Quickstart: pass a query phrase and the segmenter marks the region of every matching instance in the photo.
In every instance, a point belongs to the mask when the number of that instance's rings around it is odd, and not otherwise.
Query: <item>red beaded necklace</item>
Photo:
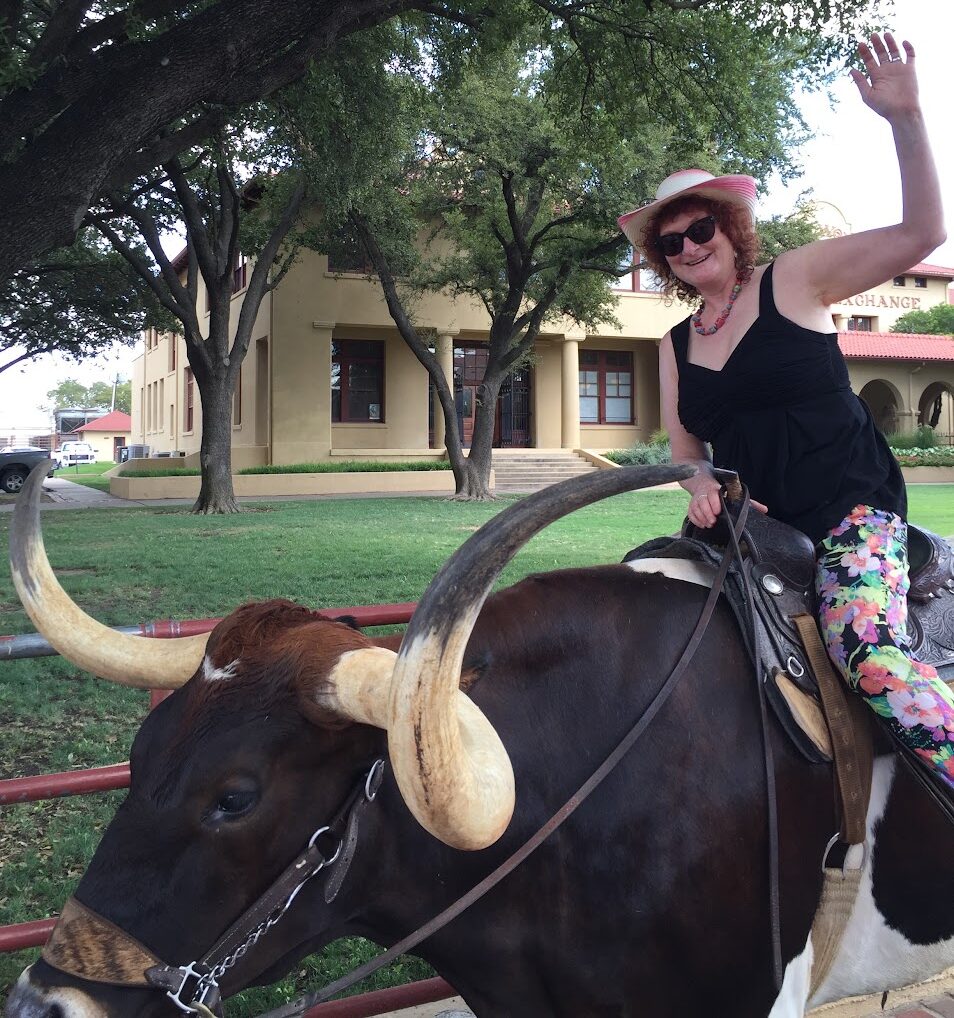
[[[715,334],[726,322],[732,310],[734,304],[748,276],[741,270],[736,277],[736,281],[726,305],[712,326],[706,328],[701,325],[701,318],[706,306],[704,302],[692,316],[691,322],[697,334],[706,336]]]

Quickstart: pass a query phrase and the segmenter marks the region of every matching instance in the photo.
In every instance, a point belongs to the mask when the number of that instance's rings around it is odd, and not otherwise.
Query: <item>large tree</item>
[[[123,258],[101,242],[92,230],[84,230],[72,247],[59,249],[18,271],[0,287],[0,373],[43,354],[56,352],[77,360],[87,359],[103,352],[116,343],[134,343],[143,328],[153,325],[165,328],[169,318]]]
[[[261,303],[266,294],[279,283],[295,257],[298,245],[292,235],[306,188],[302,173],[267,174],[270,159],[289,139],[264,121],[245,121],[216,133],[187,163],[176,154],[164,164],[161,174],[141,180],[133,187],[111,191],[86,217],[130,264],[167,312],[177,319],[201,401],[200,492],[192,511],[198,513],[237,513],[231,473],[231,420],[233,395]],[[169,256],[162,243],[163,230],[177,223],[185,224],[186,246],[180,263]],[[232,316],[234,292],[246,288],[235,321]],[[201,303],[199,279],[204,283],[205,303]],[[144,244],[148,257],[136,244]]]
[[[755,31],[741,34],[726,5],[699,5],[697,10],[645,9],[621,51],[611,45],[592,61],[580,49],[596,43],[575,33],[551,33],[544,48],[531,33],[519,34],[512,46],[465,61],[462,70],[435,74],[418,122],[402,144],[394,142],[396,115],[369,127],[386,149],[345,196],[340,224],[329,209],[325,242],[333,248],[342,242],[342,223],[365,252],[382,285],[394,323],[432,379],[444,416],[448,451],[460,498],[487,498],[496,403],[506,375],[527,361],[541,329],[571,322],[589,329],[613,320],[614,297],[607,284],[625,259],[628,245],[614,224],[618,214],[651,197],[656,182],[677,166],[702,165],[715,170],[749,171],[763,178],[771,171],[791,172],[790,155],[802,129],[791,99],[795,83],[825,78],[827,53],[795,28],[784,38]],[[477,395],[477,411],[469,455],[461,449],[454,393],[415,314],[417,299],[430,291],[482,304],[489,316],[488,361]],[[408,90],[391,67],[373,77],[380,110],[408,108]],[[345,117],[334,143],[339,153],[360,140],[353,117]],[[595,75],[594,67],[609,68],[628,53],[628,91],[623,102],[618,72]],[[778,239],[792,236],[791,225],[773,224]]]
[[[513,23],[538,18],[543,32],[570,31],[576,43],[577,62],[593,84],[606,74],[616,79],[621,102],[634,53],[655,61],[653,89],[672,90],[688,105],[705,98],[713,68],[705,46],[700,48],[694,74],[680,77],[657,42],[686,11],[720,10],[734,20],[741,42],[754,33],[785,33],[795,27],[813,29],[830,17],[833,30],[823,35],[836,50],[857,13],[873,8],[867,0],[846,0],[823,4],[800,0],[782,6],[753,0],[461,0],[272,0],[265,7],[257,0],[66,0],[54,4],[4,0],[0,13],[0,281],[46,252],[71,243],[90,204],[105,190],[117,188],[208,136],[239,108],[271,94],[302,75],[314,57],[333,51],[344,39],[409,12],[442,24],[453,41],[474,30],[509,32]]]
[[[48,402],[42,409],[52,412],[59,409],[75,408],[98,409],[105,413],[114,410],[131,413],[131,384],[129,380],[120,381],[118,376],[112,380],[99,380],[86,385],[73,378],[65,378],[55,387],[46,393]]]
[[[901,315],[891,327],[891,332],[900,333],[942,335],[954,335],[954,304],[943,303],[925,310],[913,310]]]

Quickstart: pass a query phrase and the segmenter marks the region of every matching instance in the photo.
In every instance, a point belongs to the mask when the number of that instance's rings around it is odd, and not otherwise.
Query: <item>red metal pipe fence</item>
[[[129,784],[129,766],[128,762],[94,768],[0,780],[0,806],[126,788]],[[435,978],[319,1005],[307,1012],[302,1018],[369,1018],[384,1011],[431,1003],[451,997],[455,991],[443,979]],[[416,603],[393,604],[322,609],[322,614],[333,619],[349,617],[362,627],[408,623]],[[55,918],[0,926],[0,954],[40,946],[46,942],[55,924]],[[210,632],[221,619],[215,618],[193,620],[163,620],[126,627],[116,627],[117,631],[152,638],[174,638]],[[57,651],[38,633],[0,636],[0,661],[56,655]],[[150,710],[172,691],[152,690],[150,701]]]

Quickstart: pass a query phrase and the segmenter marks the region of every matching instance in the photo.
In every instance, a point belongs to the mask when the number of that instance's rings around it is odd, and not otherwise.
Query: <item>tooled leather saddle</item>
[[[817,600],[814,587],[815,549],[810,539],[801,532],[760,512],[749,512],[739,543],[744,558],[731,568],[725,591],[770,703],[780,723],[804,756],[812,762],[829,762],[830,755],[811,729],[814,722],[800,705],[806,698],[818,702],[819,690],[794,619],[807,614],[817,619]],[[934,666],[943,679],[954,684],[954,547],[937,535],[909,524],[909,552],[908,636],[910,652],[919,661]],[[686,522],[680,535],[653,539],[626,554],[624,562],[646,558],[677,558],[718,565],[729,538],[727,522],[720,516],[715,527],[705,532]],[[726,502],[731,517],[734,503]],[[793,685],[803,696],[791,694]]]

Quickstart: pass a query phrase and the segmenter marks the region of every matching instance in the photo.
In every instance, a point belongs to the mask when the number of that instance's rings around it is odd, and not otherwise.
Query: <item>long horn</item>
[[[388,728],[389,751],[395,776],[406,803],[419,822],[440,840],[458,849],[482,849],[497,840],[509,824],[514,805],[514,778],[508,755],[494,729],[478,709],[466,728],[458,724],[459,679],[466,646],[483,602],[501,570],[532,536],[567,513],[610,496],[635,489],[683,480],[695,472],[691,466],[664,465],[652,467],[629,467],[605,471],[557,483],[509,507],[482,527],[448,559],[422,597],[405,634],[391,680]]]
[[[118,633],[91,618],[70,599],[57,580],[47,558],[41,532],[39,503],[43,480],[53,465],[48,460],[34,467],[16,502],[10,534],[10,559],[13,581],[22,604],[37,629],[62,656],[82,668],[116,683],[139,688],[178,688],[194,674],[203,657],[209,634],[165,640],[155,640]]]

